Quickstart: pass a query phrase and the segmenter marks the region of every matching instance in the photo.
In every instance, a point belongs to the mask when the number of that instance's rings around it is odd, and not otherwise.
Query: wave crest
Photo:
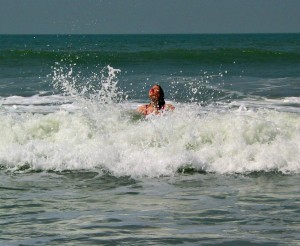
[[[1,116],[0,128],[5,134],[1,137],[0,148],[0,164],[8,169],[17,170],[25,165],[31,170],[105,170],[116,176],[151,177],[175,175],[180,170],[190,169],[195,171],[214,172],[222,174],[264,172],[299,173],[300,169],[300,136],[299,132],[300,126],[299,116],[295,114],[265,110],[253,111],[231,111],[224,113],[209,112],[208,114],[199,114],[201,108],[178,105],[175,112],[166,114],[160,117],[137,118],[132,110],[124,105],[96,105],[92,106],[98,111],[85,109],[76,113],[58,112],[45,115],[21,115],[13,117]]]

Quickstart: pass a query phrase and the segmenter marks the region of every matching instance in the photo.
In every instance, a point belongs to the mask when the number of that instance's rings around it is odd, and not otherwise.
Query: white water
[[[95,94],[87,98],[83,96],[87,92],[87,87],[76,90],[74,82],[70,83],[71,73],[68,78],[56,74],[55,84],[64,87],[66,94],[43,97],[36,96],[29,98],[12,97],[1,99],[0,130],[1,134],[0,143],[0,165],[5,168],[13,170],[18,170],[25,165],[31,170],[88,170],[107,171],[116,176],[128,175],[134,177],[146,176],[155,177],[163,175],[172,176],[185,167],[189,167],[199,171],[214,172],[223,174],[278,171],[284,173],[300,173],[300,114],[255,107],[250,109],[243,105],[238,108],[213,107],[209,106],[204,108],[198,105],[188,104],[175,104],[177,110],[158,116],[152,116],[144,118],[135,112],[136,104],[128,102],[118,103],[116,99],[122,94],[117,87],[116,71],[109,67],[109,76],[100,78],[102,82],[99,89],[92,88]]]

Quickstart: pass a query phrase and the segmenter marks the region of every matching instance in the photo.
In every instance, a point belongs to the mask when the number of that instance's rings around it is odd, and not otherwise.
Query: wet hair
[[[160,110],[165,104],[164,95],[164,92],[161,86],[157,84],[154,85],[157,86],[158,86],[160,90],[160,96],[158,100],[158,105]]]

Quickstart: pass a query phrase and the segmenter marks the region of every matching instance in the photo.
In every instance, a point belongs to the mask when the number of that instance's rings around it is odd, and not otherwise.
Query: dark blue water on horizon
[[[212,35],[0,35],[0,245],[180,245],[299,245],[300,211],[299,181],[300,165],[300,34],[216,34]],[[156,82],[164,88],[167,102],[172,103],[176,109],[159,116],[143,117],[136,112],[137,105],[148,103],[147,91]]]

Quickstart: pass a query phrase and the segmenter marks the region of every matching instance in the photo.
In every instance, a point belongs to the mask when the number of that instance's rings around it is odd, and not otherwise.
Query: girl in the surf
[[[175,109],[175,107],[171,104],[166,104],[164,98],[164,94],[163,90],[160,85],[156,84],[155,85],[151,87],[148,94],[150,99],[150,103],[148,104],[139,106],[137,110],[144,115],[155,114],[159,114],[164,111],[171,111]]]

